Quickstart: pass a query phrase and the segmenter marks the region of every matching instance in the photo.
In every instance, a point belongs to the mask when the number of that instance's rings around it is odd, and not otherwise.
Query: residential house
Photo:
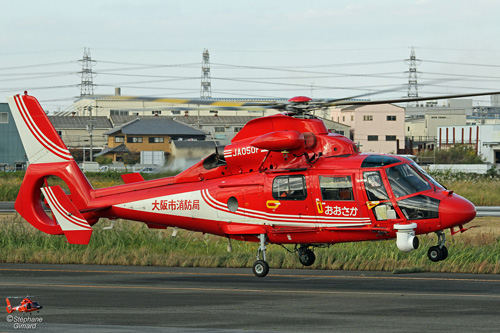
[[[196,141],[199,140],[205,140],[207,133],[184,124],[168,117],[146,117],[144,118],[137,118],[129,122],[115,128],[105,133],[108,137],[107,144],[108,147],[96,156],[104,155],[111,157],[113,161],[121,161],[123,153],[127,152],[136,153],[147,151],[160,151],[167,155],[171,153],[171,147],[172,141],[179,140],[179,141],[188,140]]]

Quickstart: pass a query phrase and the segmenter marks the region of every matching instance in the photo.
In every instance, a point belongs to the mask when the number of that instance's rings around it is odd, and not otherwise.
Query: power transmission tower
[[[405,63],[409,64],[409,71],[404,72],[408,77],[408,91],[407,98],[414,98],[418,97],[418,76],[422,73],[417,71],[417,65],[421,63],[421,60],[416,58],[415,51],[412,46],[411,54],[409,59],[405,59]]]
[[[81,75],[81,82],[80,87],[81,89],[80,96],[86,96],[94,94],[94,88],[93,79],[96,74],[92,71],[92,67],[97,62],[91,59],[90,50],[89,48],[84,48],[83,58],[77,62],[82,63],[82,69],[80,73]]]
[[[209,51],[206,49],[204,49],[203,54],[202,70],[201,79],[201,90],[200,97],[203,98],[211,98],[211,88],[210,67],[210,62]]]

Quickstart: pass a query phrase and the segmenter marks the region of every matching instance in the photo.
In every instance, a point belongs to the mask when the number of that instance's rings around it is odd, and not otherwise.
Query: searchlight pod
[[[397,246],[400,251],[405,252],[409,252],[418,248],[419,244],[419,239],[415,235],[414,229],[418,226],[415,222],[410,224],[395,224],[393,229],[399,230],[396,232],[397,240]]]

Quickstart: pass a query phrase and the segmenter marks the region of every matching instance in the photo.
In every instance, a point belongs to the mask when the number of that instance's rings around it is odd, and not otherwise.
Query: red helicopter
[[[31,300],[29,296],[25,296],[18,307],[12,307],[8,297],[6,300],[7,305],[6,309],[8,313],[11,313],[17,311],[24,314],[25,313],[30,313],[35,311],[39,312],[43,307],[37,302]]]
[[[254,107],[278,109],[286,113],[257,118],[248,122],[227,147],[217,147],[214,153],[176,176],[145,181],[139,173],[122,175],[125,184],[102,189],[93,189],[35,98],[26,94],[7,98],[30,163],[27,170],[15,204],[16,211],[36,228],[48,234],[65,235],[70,244],[88,244],[92,233],[92,227],[101,218],[116,219],[120,218],[144,222],[151,228],[177,227],[216,235],[236,240],[258,242],[257,259],[253,266],[254,275],[265,277],[269,271],[266,255],[266,244],[292,244],[302,265],[311,266],[315,260],[313,248],[343,242],[395,239],[399,250],[407,252],[418,249],[418,234],[437,233],[438,242],[428,250],[429,260],[438,261],[448,258],[444,230],[450,229],[452,234],[465,231],[464,225],[474,219],[476,213],[474,205],[466,199],[443,187],[409,158],[393,155],[360,153],[357,146],[347,137],[329,132],[321,120],[308,113],[312,110],[334,105],[398,103],[431,99],[421,98],[384,101],[316,100],[300,96],[283,103],[264,103],[260,102],[234,103],[238,107]],[[46,179],[50,176],[60,177],[69,189],[69,195],[59,186],[48,186]],[[500,92],[433,97],[437,99],[495,94]],[[55,218],[48,217],[42,205],[45,199]],[[202,99],[190,104],[217,104]]]

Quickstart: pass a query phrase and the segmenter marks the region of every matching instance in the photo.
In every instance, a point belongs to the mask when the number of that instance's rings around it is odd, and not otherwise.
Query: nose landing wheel
[[[431,261],[436,262],[444,260],[448,257],[448,250],[444,244],[445,244],[445,233],[442,231],[440,231],[436,233],[438,236],[438,244],[439,245],[430,247],[428,251],[428,257]]]
[[[445,245],[440,248],[439,246],[433,246],[429,248],[428,253],[428,257],[431,261],[436,262],[446,259],[448,255],[448,251]]]

